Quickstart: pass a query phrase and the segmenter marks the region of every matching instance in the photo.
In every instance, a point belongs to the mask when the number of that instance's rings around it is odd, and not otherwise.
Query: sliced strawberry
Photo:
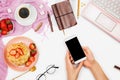
[[[29,47],[31,50],[35,50],[36,48],[36,47],[35,43],[30,43]]]
[[[16,50],[18,54],[19,53],[22,57],[23,54],[24,56],[24,54],[21,48],[17,48]]]
[[[28,67],[33,63],[30,61],[29,61],[25,63],[25,66]]]
[[[15,56],[16,55],[16,51],[17,50],[14,49],[10,50],[9,54],[12,56]]]
[[[15,56],[16,59],[20,57],[20,54],[17,52]]]
[[[7,35],[7,31],[6,30],[2,30],[1,33],[3,35]]]
[[[31,56],[28,60],[29,61],[34,62],[35,61],[35,57]]]
[[[30,53],[31,56],[35,56],[37,53],[37,51],[35,50],[31,50]]]

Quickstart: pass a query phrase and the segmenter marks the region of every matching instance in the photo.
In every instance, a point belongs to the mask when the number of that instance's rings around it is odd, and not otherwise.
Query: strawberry
[[[7,25],[5,23],[1,23],[1,29],[7,28]]]
[[[21,48],[17,48],[16,50],[18,54],[19,53],[22,57],[23,54],[24,56],[24,54]]]
[[[6,31],[8,32],[8,28],[4,27],[5,28],[1,27],[1,30]]]
[[[5,20],[7,25],[10,24],[12,24],[11,20],[8,18]]]
[[[9,54],[12,56],[15,56],[16,55],[16,51],[17,50],[14,49],[10,50]]]
[[[7,35],[7,31],[6,30],[2,30],[1,33],[3,35]]]
[[[0,23],[0,31],[1,29],[1,21]]]
[[[10,23],[7,27],[10,32],[13,28],[13,25],[11,24]]]
[[[7,20],[3,19],[1,20],[1,24],[5,23],[6,21]]]
[[[35,50],[31,50],[30,53],[31,56],[35,56],[37,53],[37,51]]]
[[[28,67],[33,63],[30,61],[29,61],[25,63],[25,66]]]
[[[6,21],[1,21],[1,30],[5,30],[8,31],[7,26],[8,25],[4,22]]]
[[[20,57],[20,54],[17,52],[15,56],[16,59]]]
[[[36,48],[36,47],[35,43],[30,43],[29,47],[31,50],[35,50]]]
[[[31,56],[32,57],[29,57],[28,61],[34,62],[35,61],[35,57]]]

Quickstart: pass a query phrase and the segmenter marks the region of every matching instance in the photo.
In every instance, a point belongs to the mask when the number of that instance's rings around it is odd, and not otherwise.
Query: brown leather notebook
[[[68,28],[73,26],[77,24],[77,22],[74,15],[71,5],[69,1],[62,1],[64,2],[57,3],[52,5],[52,9],[57,23],[60,30]]]

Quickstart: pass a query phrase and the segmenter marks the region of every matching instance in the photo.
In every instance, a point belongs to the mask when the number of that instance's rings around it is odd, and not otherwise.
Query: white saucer
[[[21,4],[21,5],[17,7],[14,15],[15,16],[15,20],[20,24],[24,26],[28,26],[34,23],[37,17],[37,11],[35,7],[30,4]],[[19,15],[19,10],[22,8],[27,8],[29,11],[29,16],[26,18],[21,18]]]

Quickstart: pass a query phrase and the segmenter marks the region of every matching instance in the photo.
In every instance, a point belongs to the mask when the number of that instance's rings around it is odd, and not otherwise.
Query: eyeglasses
[[[46,80],[46,74],[45,76],[46,73],[51,74],[55,73],[56,69],[60,68],[58,67],[57,67],[54,65],[49,65],[46,69],[46,71],[41,74],[38,74],[37,78],[36,76],[36,80]]]

